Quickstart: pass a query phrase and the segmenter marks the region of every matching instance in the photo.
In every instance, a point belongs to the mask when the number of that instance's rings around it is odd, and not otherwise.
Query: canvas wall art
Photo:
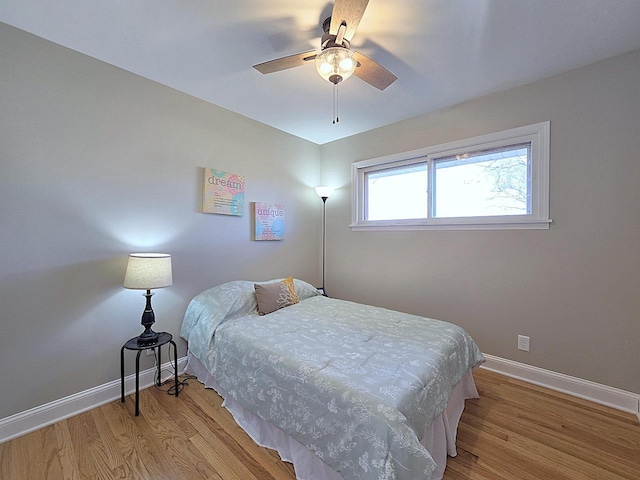
[[[244,204],[245,182],[243,177],[237,174],[218,170],[211,168],[204,168],[203,183],[203,212],[227,215],[244,216]]]
[[[284,204],[255,202],[254,204],[255,222],[255,240],[263,241],[280,240],[284,239],[285,225],[285,208]]]

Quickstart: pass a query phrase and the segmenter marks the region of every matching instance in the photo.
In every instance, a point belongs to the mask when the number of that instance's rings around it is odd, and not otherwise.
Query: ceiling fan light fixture
[[[328,62],[326,61],[322,61],[318,67],[320,74],[324,77],[325,75],[330,76],[333,72],[333,66]]]
[[[351,71],[355,70],[354,67],[355,63],[353,59],[350,57],[348,57],[341,60],[339,65],[341,69],[346,70],[351,70]]]
[[[316,65],[319,75],[333,84],[337,84],[349,78],[353,73],[357,65],[352,51],[344,47],[330,47],[324,49],[321,53],[316,56]]]

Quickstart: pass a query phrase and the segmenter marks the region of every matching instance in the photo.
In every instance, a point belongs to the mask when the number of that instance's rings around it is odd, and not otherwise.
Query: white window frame
[[[352,216],[350,228],[354,230],[494,230],[513,229],[548,229],[551,222],[549,218],[549,151],[550,121],[536,124],[410,151],[356,162],[352,164]],[[436,218],[432,216],[432,197],[433,161],[442,157],[527,142],[531,142],[531,213],[524,215],[512,215]],[[428,165],[430,192],[428,217],[420,219],[386,220],[366,221],[366,201],[365,174],[369,172],[427,161]]]

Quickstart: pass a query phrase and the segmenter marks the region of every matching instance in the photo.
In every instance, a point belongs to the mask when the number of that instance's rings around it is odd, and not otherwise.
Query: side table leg
[[[169,342],[173,345],[174,353],[174,372],[175,378],[174,376],[175,396],[177,397],[179,392],[178,389],[178,366],[177,351],[177,347],[176,342],[173,341]]]
[[[136,358],[136,382],[135,403],[135,416],[139,416],[139,362],[141,350],[138,350]]]
[[[161,367],[162,363],[161,358],[161,346],[158,346],[157,349],[158,356],[157,375],[156,382],[156,386],[160,386],[162,385],[161,374]]]
[[[121,350],[121,357],[120,355],[121,362],[121,403],[125,403],[125,384],[124,363],[124,353],[125,347],[123,346]]]

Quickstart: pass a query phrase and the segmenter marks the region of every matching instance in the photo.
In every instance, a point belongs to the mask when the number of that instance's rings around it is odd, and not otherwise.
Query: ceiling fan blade
[[[335,0],[335,2],[331,16],[331,20],[329,34],[336,35],[341,24],[344,22],[346,23],[346,30],[344,37],[349,43],[355,34],[369,1],[370,0]]]
[[[358,52],[355,53],[358,61],[358,65],[354,73],[354,74],[367,83],[380,90],[384,90],[398,79],[396,76],[381,65],[373,60]]]
[[[267,74],[291,68],[303,65],[307,62],[314,59],[317,54],[316,50],[312,50],[310,51],[301,53],[261,63],[253,66],[257,70],[263,74]]]

